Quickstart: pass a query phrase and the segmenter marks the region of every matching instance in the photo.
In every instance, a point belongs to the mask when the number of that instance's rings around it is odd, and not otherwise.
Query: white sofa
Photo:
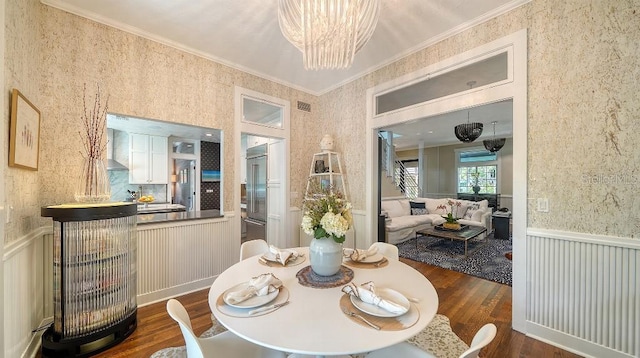
[[[450,210],[448,203],[450,200],[461,203],[460,207],[454,206],[454,210],[458,211],[455,216],[459,218],[458,222],[463,225],[480,226],[485,227],[488,233],[492,232],[491,220],[492,208],[489,207],[487,200],[477,202],[446,198],[441,199],[421,198],[417,198],[410,200],[415,203],[424,203],[426,210],[414,210],[413,216],[409,198],[396,198],[394,199],[383,199],[381,203],[382,214],[386,216],[386,242],[393,244],[397,244],[408,240],[415,237],[417,231],[422,230],[437,225],[441,224],[446,221],[442,216],[447,214]],[[446,211],[437,207],[441,205],[446,206]]]

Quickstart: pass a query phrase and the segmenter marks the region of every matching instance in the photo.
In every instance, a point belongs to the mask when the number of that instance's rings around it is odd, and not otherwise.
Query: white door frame
[[[367,105],[366,166],[367,170],[366,181],[366,236],[370,241],[376,233],[378,215],[377,210],[378,165],[377,160],[377,130],[381,128],[413,120],[509,99],[513,100],[513,235],[513,251],[515,257],[526,258],[527,192],[527,30],[523,29],[510,35],[473,49],[417,71],[369,89],[367,93]],[[509,79],[491,85],[419,104],[403,109],[375,116],[375,97],[380,94],[437,74],[447,72],[466,62],[470,63],[490,53],[507,49],[513,56],[513,61],[509,62]],[[526,312],[527,302],[526,279],[526,264],[522,264],[513,266],[512,307],[512,326],[515,330],[526,333]]]
[[[267,137],[282,140],[284,144],[280,159],[283,165],[281,182],[277,184],[281,187],[279,198],[268,198],[269,202],[273,200],[279,201],[278,213],[268,212],[266,216],[279,216],[279,226],[275,232],[283,233],[280,238],[269,238],[269,231],[275,231],[267,229],[267,241],[283,247],[289,246],[287,242],[281,241],[287,239],[289,231],[290,181],[290,102],[285,100],[240,87],[235,85],[235,104],[234,147],[235,158],[234,191],[233,197],[236,198],[233,205],[235,214],[235,224],[240,233],[241,221],[241,211],[239,194],[241,185],[241,134],[245,133],[263,137]],[[248,123],[242,120],[243,110],[243,98],[247,98],[268,103],[282,108],[283,120],[282,126],[278,128],[257,124]]]

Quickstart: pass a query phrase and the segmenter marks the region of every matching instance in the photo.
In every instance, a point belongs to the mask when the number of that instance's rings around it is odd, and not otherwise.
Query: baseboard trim
[[[215,276],[199,280],[176,286],[171,287],[157,291],[137,296],[137,303],[138,307],[141,307],[173,298],[179,296],[209,288],[218,276]]]
[[[35,332],[31,338],[29,343],[27,347],[24,351],[21,357],[24,358],[35,358],[40,352],[42,341],[42,336],[45,331],[47,327],[53,323],[53,317],[49,317],[42,320],[39,327],[45,327]]]

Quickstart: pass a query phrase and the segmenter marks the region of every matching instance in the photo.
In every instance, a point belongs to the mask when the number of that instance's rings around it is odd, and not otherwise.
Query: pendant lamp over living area
[[[478,122],[471,123],[469,119],[470,115],[468,110],[468,122],[455,126],[454,131],[457,138],[462,142],[466,143],[470,143],[476,140],[482,134],[483,128],[483,124]],[[467,83],[471,88],[475,85],[476,81],[471,81]]]
[[[493,130],[494,134],[493,139],[483,140],[484,147],[491,152],[496,152],[500,150],[504,145],[506,141],[506,138],[496,138],[495,131],[495,125],[497,124],[497,120],[492,122],[493,126]]]

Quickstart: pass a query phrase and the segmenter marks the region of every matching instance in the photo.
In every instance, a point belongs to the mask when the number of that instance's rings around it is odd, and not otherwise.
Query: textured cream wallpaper
[[[545,197],[549,199],[550,213],[535,213],[535,200],[529,200],[528,225],[534,227],[637,238],[640,231],[640,197],[637,193],[640,186],[640,153],[636,139],[640,126],[640,109],[636,86],[640,81],[640,46],[636,43],[640,37],[640,2],[636,0],[618,1],[536,0],[510,12],[422,50],[343,87],[321,96],[321,122],[329,128],[334,128],[335,140],[344,152],[351,197],[356,209],[363,209],[365,201],[364,175],[366,110],[366,89],[419,69],[528,27],[528,137],[528,195],[530,199]]]
[[[7,86],[26,81],[33,91],[43,115],[41,126],[40,170],[36,173],[21,171],[15,180],[10,176],[7,181],[7,193],[20,193],[8,197],[14,204],[21,225],[10,223],[4,243],[10,242],[49,220],[40,218],[40,206],[73,201],[73,185],[81,159],[80,153],[81,147],[78,131],[82,126],[80,116],[83,108],[82,87],[87,82],[89,96],[93,95],[97,82],[109,97],[109,111],[141,117],[223,129],[224,143],[225,176],[234,178],[234,85],[291,101],[291,132],[294,137],[305,138],[307,132],[317,132],[317,97],[130,34],[41,4],[36,0],[27,0],[28,6],[21,0],[7,0],[8,46],[17,46],[19,51],[6,50],[12,54],[7,66],[10,72],[14,64],[20,72]],[[303,185],[311,156],[306,156],[308,147],[304,141],[294,140],[291,145],[292,192]],[[230,209],[239,196],[233,189],[234,181],[227,180],[224,189],[224,206]],[[297,100],[310,103],[315,112],[308,113],[295,110]]]
[[[300,204],[312,154],[318,151],[320,138],[327,133],[334,136],[337,150],[343,154],[343,163],[349,195],[357,210],[364,210],[366,89],[525,28],[529,31],[528,91],[529,167],[529,198],[547,197],[550,201],[550,213],[534,212],[534,200],[530,200],[528,223],[534,227],[633,237],[640,233],[640,197],[637,193],[640,182],[640,152],[634,142],[638,130],[640,113],[636,91],[640,78],[639,59],[640,17],[638,0],[596,1],[571,0],[565,1],[537,0],[420,51],[318,98],[313,96],[40,4],[37,0],[6,0],[7,53],[5,94],[13,86],[20,88],[42,111],[40,169],[37,173],[11,169],[7,173],[8,204],[15,207],[15,219],[8,224],[6,243],[40,225],[39,206],[72,201],[74,173],[80,162],[78,131],[82,106],[82,85],[99,83],[110,96],[110,111],[137,116],[219,128],[224,131],[226,173],[233,176],[233,86],[237,85],[291,101],[291,190],[300,194],[292,199],[292,206]],[[225,206],[230,206],[237,198],[230,180],[224,186]],[[312,104],[312,114],[295,110],[297,99]]]
[[[310,95],[193,55],[48,7],[44,7],[44,37],[45,67],[43,96],[46,100],[44,106],[50,117],[43,128],[46,137],[42,144],[47,149],[46,160],[52,164],[43,169],[47,176],[55,177],[63,173],[73,172],[79,161],[78,148],[74,129],[81,125],[78,118],[82,105],[82,84],[99,82],[110,96],[109,111],[118,113],[222,129],[224,137],[225,176],[233,179],[234,137],[234,86],[239,86],[290,101],[294,109],[298,99],[316,106],[316,98]],[[72,199],[73,190],[65,179],[42,183],[43,201],[53,203]],[[291,131],[294,137],[316,121],[313,115],[293,109],[291,113]],[[229,209],[238,198],[233,189],[233,180],[226,180],[224,190],[224,205]],[[298,173],[302,170],[300,157],[293,157],[292,162],[292,173]],[[300,153],[303,142],[293,141],[291,149],[293,153]],[[294,176],[293,188],[300,185],[298,177]]]
[[[39,91],[41,66],[40,56],[41,48],[41,37],[40,28],[33,25],[38,23],[40,18],[40,4],[38,0],[15,0],[5,2],[5,79],[3,100],[10,104],[11,92],[13,88],[17,89],[42,112],[42,96]],[[5,242],[9,242],[25,233],[35,229],[38,225],[38,219],[33,215],[39,215],[40,209],[38,184],[39,172],[28,170],[8,167],[5,171],[5,185],[4,190],[7,200],[6,204],[10,220],[5,227]],[[7,153],[9,148],[10,106],[6,106],[7,111],[4,115],[4,128],[6,141],[3,145]],[[41,167],[46,163],[41,155],[38,162]],[[4,166],[8,165],[8,158],[4,158]],[[42,120],[46,120],[46,115],[42,113]]]

